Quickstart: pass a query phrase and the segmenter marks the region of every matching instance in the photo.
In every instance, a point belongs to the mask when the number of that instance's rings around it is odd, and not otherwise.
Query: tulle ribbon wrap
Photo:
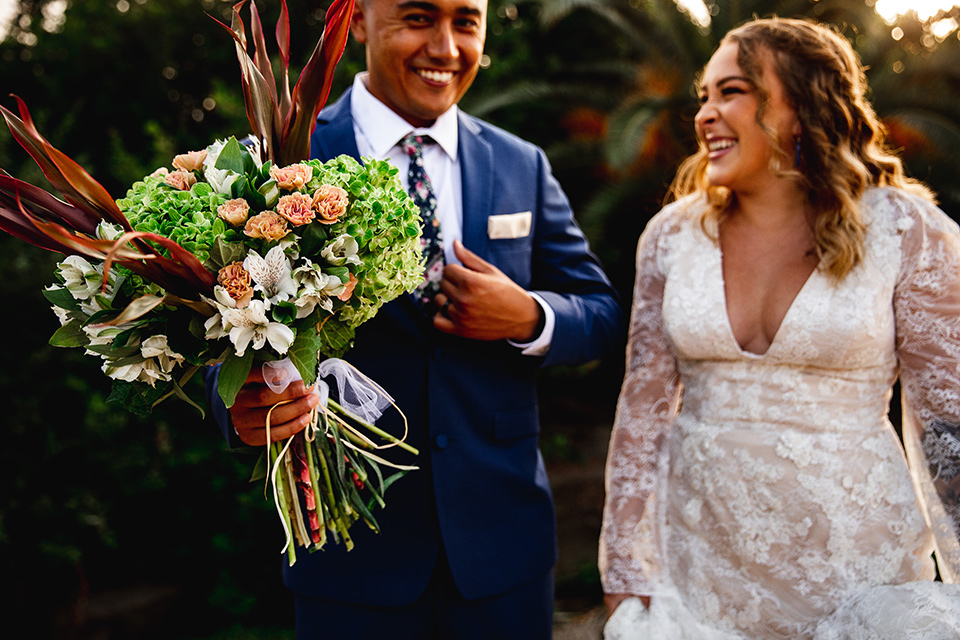
[[[398,447],[416,455],[418,451],[407,443],[407,420],[395,402],[380,386],[343,359],[331,358],[321,362],[313,391],[320,399],[307,428],[284,441],[270,444],[262,465],[257,467],[266,474],[266,490],[272,489],[275,504],[286,535],[286,542],[280,553],[287,553],[290,565],[295,563],[297,545],[312,551],[322,548],[329,532],[336,543],[342,541],[349,551],[354,546],[348,528],[360,518],[375,531],[380,531],[372,512],[376,506],[384,507],[383,494],[387,487],[404,474],[419,467],[394,463],[373,452]],[[292,383],[303,378],[289,359],[263,362],[263,378],[272,392],[281,393]],[[398,438],[376,427],[374,423],[391,406],[403,417],[404,434]],[[273,410],[291,401],[283,401],[271,408],[266,420],[267,441],[270,442],[271,417]],[[323,378],[332,378],[336,381],[338,402],[332,398],[330,388]],[[385,479],[380,467],[391,467],[396,472]]]

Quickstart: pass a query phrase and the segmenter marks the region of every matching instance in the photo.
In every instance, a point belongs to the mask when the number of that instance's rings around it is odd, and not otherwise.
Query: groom
[[[341,154],[391,159],[405,180],[411,169],[436,238],[438,290],[406,295],[384,306],[376,317],[361,327],[347,359],[391,394],[411,425],[408,441],[421,451],[408,459],[391,452],[391,461],[420,466],[388,489],[385,509],[376,513],[381,533],[354,526],[354,550],[330,543],[313,554],[298,554],[296,565],[285,569],[285,583],[295,594],[298,638],[537,639],[551,637],[556,533],[552,499],[537,441],[536,371],[543,365],[578,365],[620,349],[623,321],[614,290],[591,253],[541,149],[459,111],[456,106],[477,74],[485,38],[486,0],[359,0],[352,22],[352,35],[366,46],[367,69],[339,101],[321,112],[312,141],[312,156],[325,160]],[[294,401],[273,411],[271,434],[277,440],[302,429],[315,398],[298,385],[277,396],[264,387],[259,372],[253,372],[228,415],[220,404],[220,422],[231,439],[257,446],[265,444],[265,412],[282,398]],[[391,410],[377,424],[396,434],[404,432],[399,416]]]

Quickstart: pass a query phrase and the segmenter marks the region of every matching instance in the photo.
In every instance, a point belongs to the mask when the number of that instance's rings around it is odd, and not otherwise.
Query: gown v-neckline
[[[752,352],[744,348],[740,343],[733,329],[727,304],[726,283],[723,268],[723,252],[717,242],[715,249],[719,267],[717,270],[719,274],[720,294],[726,328],[729,337],[738,353],[742,356],[757,359],[764,359],[777,344],[785,326],[793,313],[798,301],[811,284],[815,277],[819,272],[819,262],[807,277],[802,285],[795,295],[782,318],[766,350],[761,353]]]

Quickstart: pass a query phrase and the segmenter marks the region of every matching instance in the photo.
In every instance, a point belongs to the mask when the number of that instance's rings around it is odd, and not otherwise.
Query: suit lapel
[[[458,130],[463,204],[463,215],[462,228],[464,245],[472,251],[482,256],[486,255],[487,235],[487,221],[492,205],[494,161],[492,147],[480,137],[480,129],[466,114],[460,113]]]
[[[311,157],[321,159],[325,161],[342,154],[347,154],[359,160],[360,156],[356,141],[351,114],[351,90],[348,89],[336,103],[325,109],[319,115],[316,128],[311,141]]]

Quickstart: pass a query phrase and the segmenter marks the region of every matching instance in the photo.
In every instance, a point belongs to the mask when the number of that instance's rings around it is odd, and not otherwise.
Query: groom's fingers
[[[261,367],[255,366],[251,371],[229,411],[234,429],[243,442],[252,446],[261,446],[267,443],[266,423],[270,422],[270,440],[275,441],[287,438],[305,428],[310,423],[310,412],[319,403],[319,398],[299,380],[292,382],[280,393],[275,393],[265,384]]]
[[[460,240],[455,240],[453,246],[455,254],[465,268],[482,273],[491,273],[499,271],[495,266],[484,260],[479,256],[465,247]]]
[[[295,400],[266,407],[250,407],[236,403],[230,409],[231,419],[237,434],[244,443],[253,446],[264,446],[267,442],[267,420],[270,424],[270,440],[274,442],[288,438],[308,426],[311,418],[310,413],[319,401],[315,394],[310,394]]]

